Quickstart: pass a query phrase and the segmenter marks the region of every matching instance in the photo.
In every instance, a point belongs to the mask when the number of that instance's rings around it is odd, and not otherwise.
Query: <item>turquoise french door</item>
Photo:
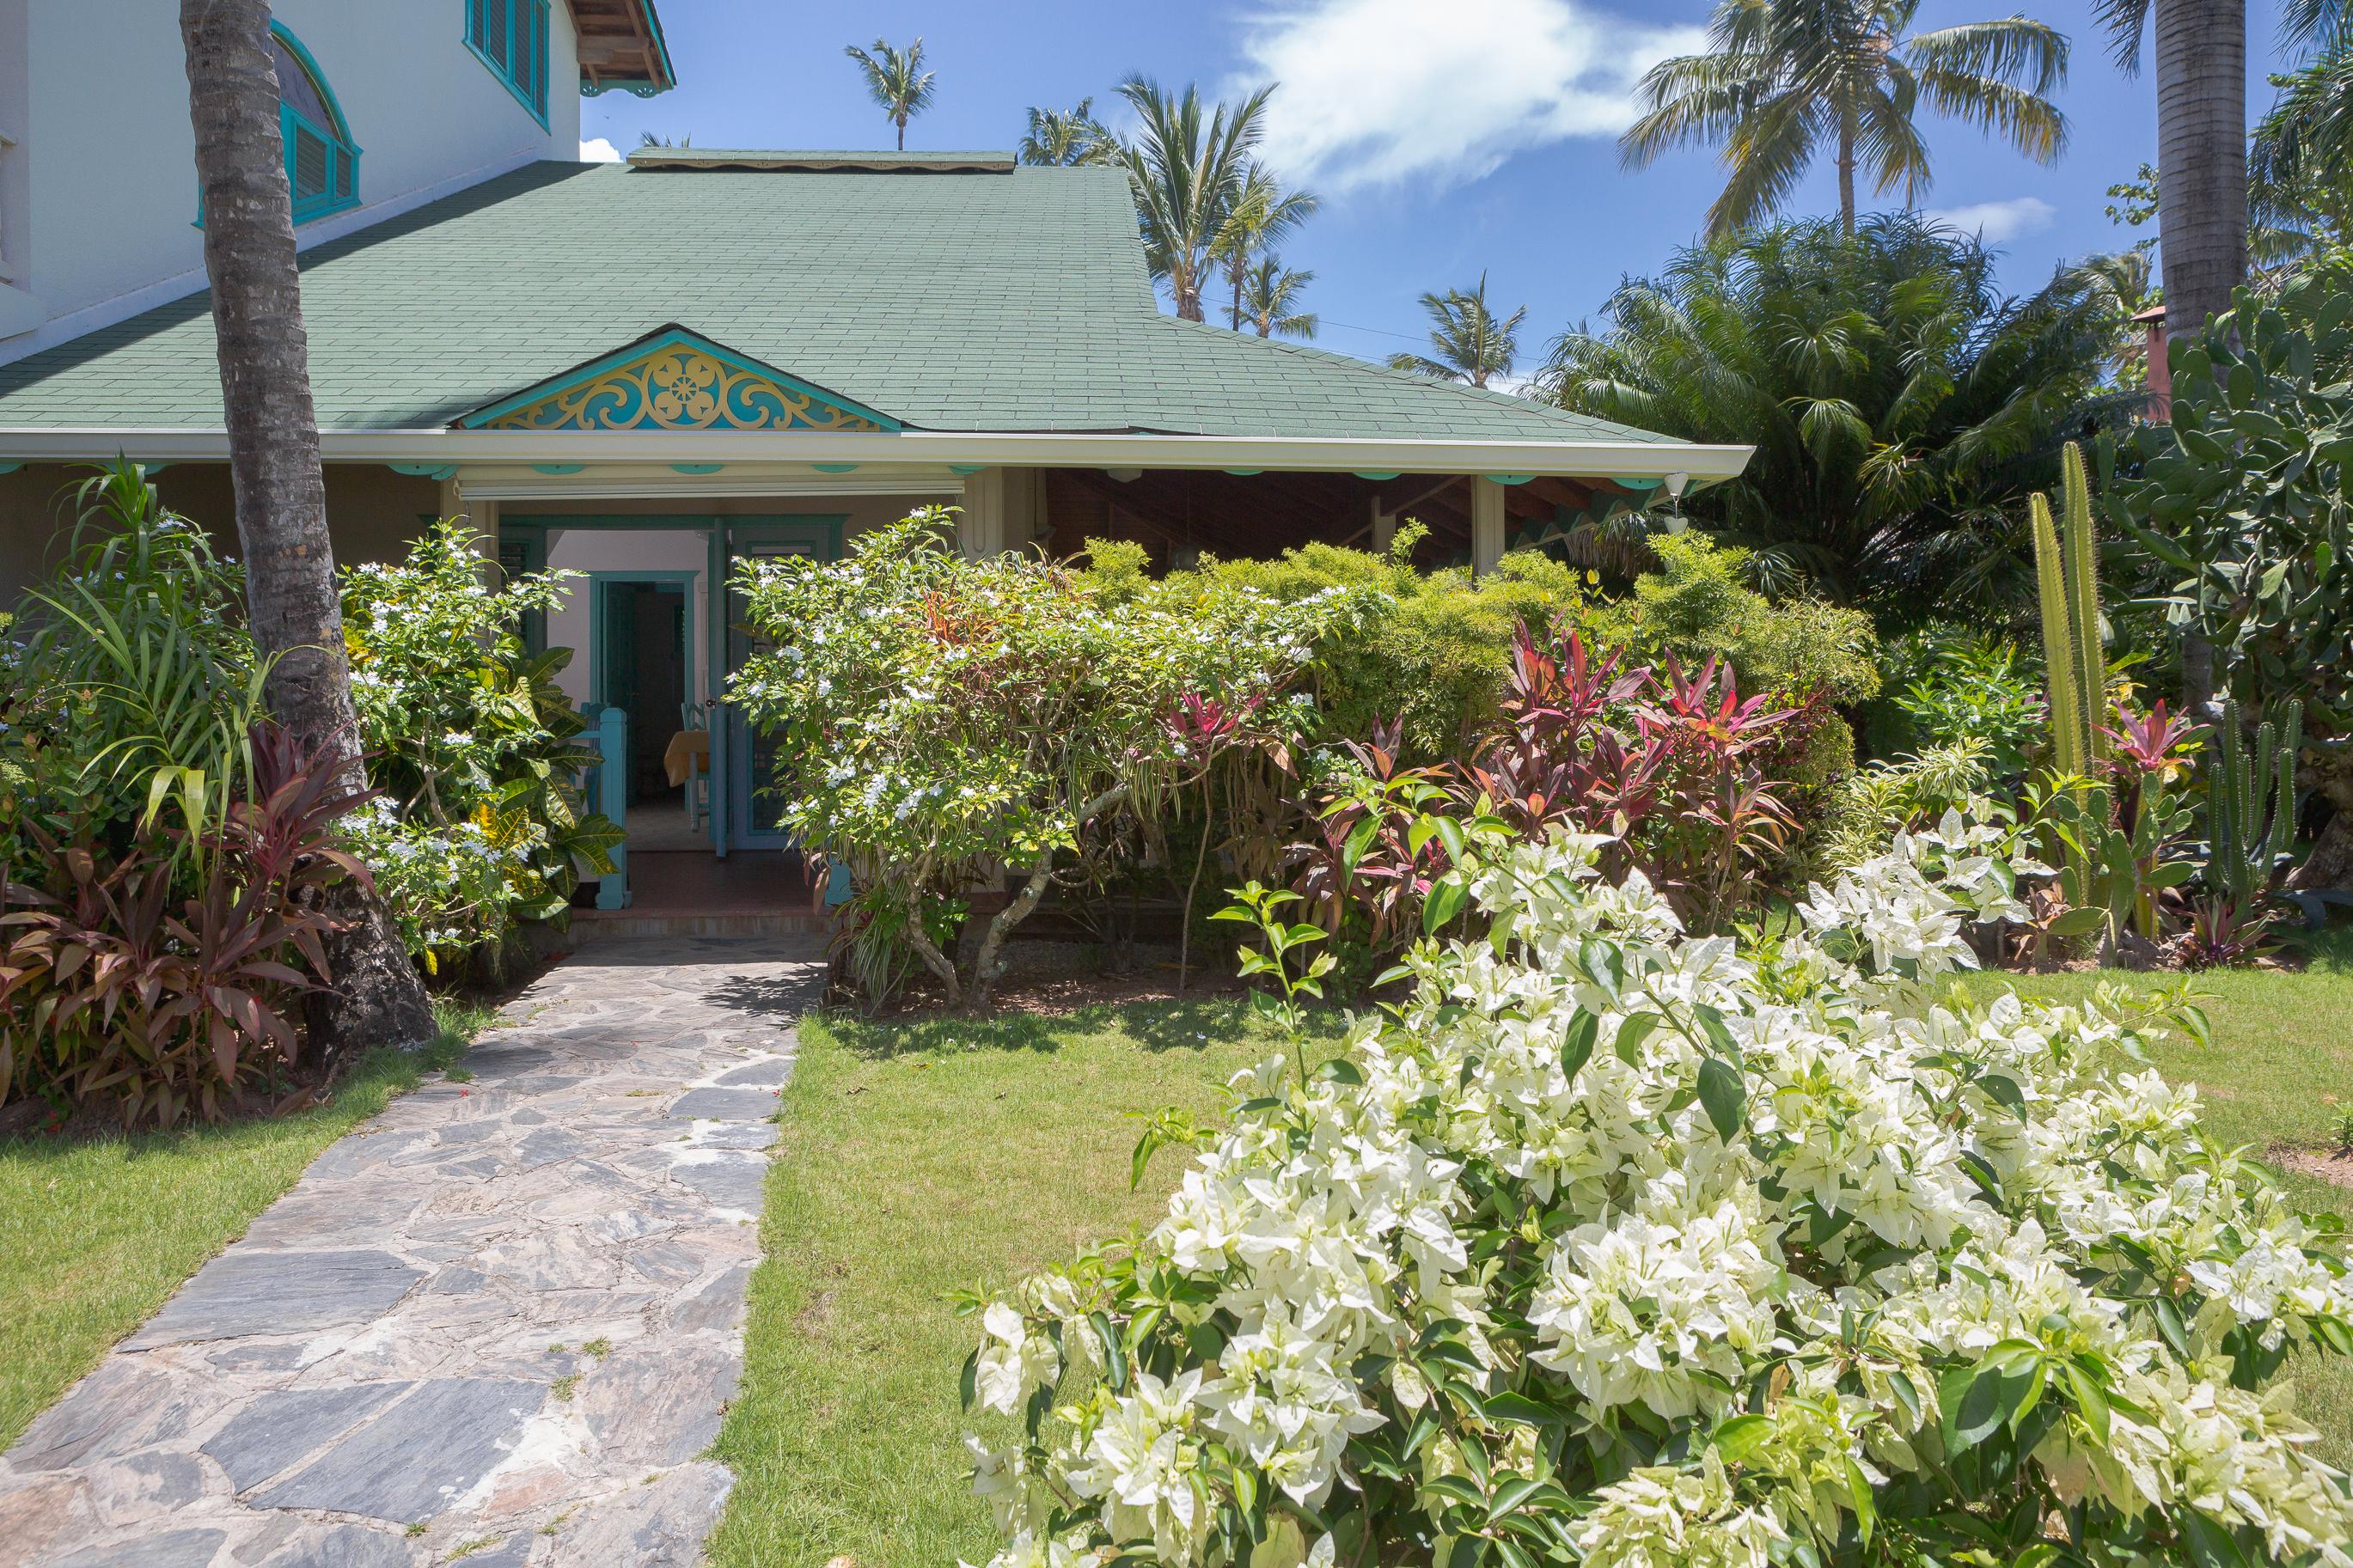
[[[778,775],[784,758],[778,738],[757,731],[738,709],[725,709],[726,836],[720,848],[771,849],[790,847],[792,837],[780,825],[785,809]],[[737,563],[764,557],[797,556],[828,561],[839,553],[843,519],[839,516],[731,521],[723,525],[728,581],[732,584]],[[732,588],[725,595],[727,668],[731,676],[752,654],[775,645],[747,624],[744,602]]]

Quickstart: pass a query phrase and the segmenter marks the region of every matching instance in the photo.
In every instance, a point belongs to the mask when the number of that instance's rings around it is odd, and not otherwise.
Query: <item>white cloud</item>
[[[580,162],[593,163],[608,163],[624,162],[624,157],[608,138],[583,139],[580,143]]]
[[[1280,82],[1269,110],[1266,157],[1292,178],[1328,191],[1414,180],[1449,184],[1479,178],[1523,149],[1575,137],[1615,137],[1637,118],[1632,91],[1642,73],[1662,58],[1695,51],[1705,44],[1702,29],[1633,23],[1573,0],[1293,0],[1248,22],[1242,47],[1252,82]]]
[[[1987,202],[1949,208],[1925,210],[1922,216],[1930,221],[1979,237],[1988,245],[2048,229],[2056,215],[2052,204],[2031,195],[2006,200]]]

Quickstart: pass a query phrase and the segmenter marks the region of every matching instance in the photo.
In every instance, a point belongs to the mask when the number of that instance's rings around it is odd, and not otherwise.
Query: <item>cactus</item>
[[[2087,477],[2081,447],[2069,442],[2063,454],[2062,517],[2055,525],[2047,498],[2039,492],[2030,499],[2055,771],[2063,776],[2091,776],[2105,755],[2105,665],[2102,651],[2094,532]]]
[[[2278,860],[2288,850],[2295,830],[2294,795],[2295,763],[2301,740],[2301,703],[2287,703],[2284,726],[2276,727],[2267,719],[2258,726],[2251,749],[2242,739],[2238,705],[2232,700],[2225,702],[2219,735],[2208,761],[2207,802],[2209,851],[2205,879],[2210,891],[2238,903],[2268,892]]]

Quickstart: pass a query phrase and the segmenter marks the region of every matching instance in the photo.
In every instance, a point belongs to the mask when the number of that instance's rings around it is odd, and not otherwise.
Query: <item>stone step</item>
[[[689,937],[763,938],[799,937],[824,938],[830,936],[835,923],[828,917],[788,911],[702,913],[659,911],[578,910],[574,912],[570,930],[576,943],[583,944],[622,938]]]

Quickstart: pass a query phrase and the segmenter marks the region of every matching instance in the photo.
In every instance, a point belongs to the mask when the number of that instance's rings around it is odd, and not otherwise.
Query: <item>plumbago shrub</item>
[[[878,1005],[897,974],[888,951],[908,948],[955,1003],[984,1000],[1001,972],[1003,942],[1034,908],[1088,827],[1120,815],[1144,816],[1204,765],[1202,732],[1180,721],[1188,702],[1256,713],[1262,726],[1284,723],[1277,697],[1325,629],[1353,611],[1358,596],[1340,590],[1289,604],[1250,592],[1181,605],[1098,598],[1088,580],[1059,564],[1011,554],[970,561],[951,548],[952,515],[933,508],[856,537],[839,562],[776,557],[744,563],[736,581],[750,622],[773,646],[745,662],[730,694],[760,730],[777,736],[784,821],[807,847],[849,865],[854,879],[853,939],[869,949],[854,964]],[[959,963],[953,939],[973,890],[1008,868],[1021,879],[1018,893],[990,921],[972,957]]]
[[[343,573],[344,618],[354,700],[377,797],[344,825],[345,833],[375,877],[411,952],[431,969],[470,952],[492,952],[520,921],[559,921],[567,914],[582,863],[610,874],[609,851],[622,835],[607,818],[583,810],[576,779],[595,752],[575,742],[585,722],[554,680],[571,650],[528,654],[522,629],[526,615],[554,610],[565,594],[564,572],[521,576],[497,588],[484,583],[474,535],[462,522],[445,521],[416,542],[403,563],[354,565]]]
[[[1968,956],[1964,923],[2018,915],[2007,834],[1954,815],[1806,899],[1786,935],[1760,946],[1683,935],[1672,910],[1637,872],[1613,887],[1593,869],[1598,839],[1470,843],[1462,874],[1486,937],[1414,950],[1409,1003],[1356,1023],[1341,1055],[1315,1068],[1284,1056],[1237,1079],[1230,1123],[1203,1144],[1155,1229],[982,1303],[967,1398],[1023,1424],[1009,1447],[976,1448],[975,1489],[991,1501],[1007,1541],[994,1568],[1091,1563],[1617,1565],[2346,1563],[2353,1503],[2274,1378],[2289,1354],[2353,1352],[2353,1297],[2338,1237],[2292,1211],[2261,1173],[2200,1133],[2194,1089],[2168,1087],[2137,1055],[2158,1018],[2109,994],[2066,1007],[1937,988]]]

